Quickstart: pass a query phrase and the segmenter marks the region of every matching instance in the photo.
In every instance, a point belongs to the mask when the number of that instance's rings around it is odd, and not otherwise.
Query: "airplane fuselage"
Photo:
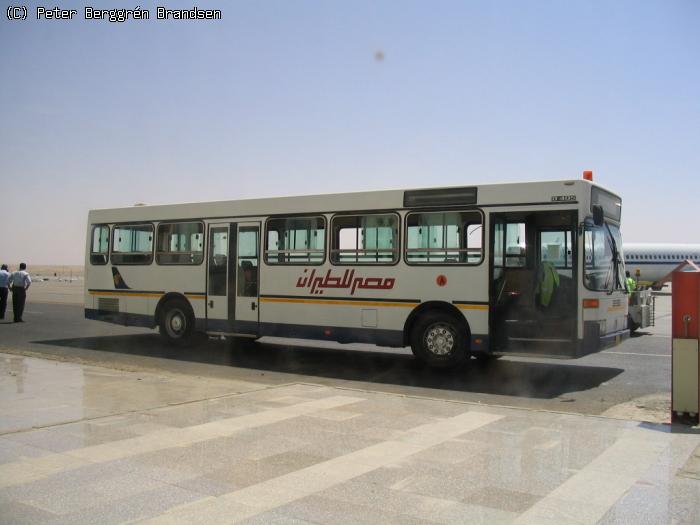
[[[623,246],[625,266],[632,276],[636,278],[641,285],[650,285],[657,282],[686,260],[691,260],[700,266],[700,244],[627,243],[626,243]]]

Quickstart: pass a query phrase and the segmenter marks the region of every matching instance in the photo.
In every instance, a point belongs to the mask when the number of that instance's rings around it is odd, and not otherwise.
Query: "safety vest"
[[[545,261],[543,261],[540,266],[536,291],[539,296],[539,302],[542,307],[548,307],[550,303],[555,290],[559,286],[560,280],[558,272],[552,263]]]
[[[629,276],[626,280],[626,286],[628,293],[630,293],[636,289],[636,282],[634,278],[630,277]]]

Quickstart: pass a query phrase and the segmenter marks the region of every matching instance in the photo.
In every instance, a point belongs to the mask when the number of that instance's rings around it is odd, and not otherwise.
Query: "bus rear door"
[[[207,261],[207,305],[206,309],[207,325],[207,332],[226,334],[232,331],[229,313],[233,313],[233,309],[229,307],[229,280],[235,272],[235,267],[230,269],[229,256],[231,240],[229,235],[231,226],[227,223],[218,223],[209,225],[209,245]]]
[[[234,328],[235,333],[242,335],[257,335],[259,318],[259,278],[260,274],[259,261],[260,245],[259,238],[260,222],[255,222],[237,223],[236,274],[236,278]]]

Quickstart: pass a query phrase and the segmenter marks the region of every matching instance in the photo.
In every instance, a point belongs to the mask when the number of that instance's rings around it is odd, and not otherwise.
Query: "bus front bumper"
[[[579,347],[577,350],[577,357],[579,357],[600,351],[606,348],[619,345],[630,336],[630,330],[626,329],[601,335],[599,323],[591,320],[584,322],[584,339],[579,341]]]

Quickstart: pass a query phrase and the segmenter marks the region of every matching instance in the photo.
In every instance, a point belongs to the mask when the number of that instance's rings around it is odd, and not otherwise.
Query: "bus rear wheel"
[[[469,358],[468,338],[467,329],[453,316],[440,312],[431,312],[418,319],[411,331],[411,350],[418,359],[432,367],[442,369],[459,367],[467,362]]]
[[[176,299],[168,302],[164,305],[163,311],[160,317],[159,328],[160,335],[169,342],[177,344],[184,344],[188,343],[192,335],[194,323],[194,318],[190,306],[185,301]]]

